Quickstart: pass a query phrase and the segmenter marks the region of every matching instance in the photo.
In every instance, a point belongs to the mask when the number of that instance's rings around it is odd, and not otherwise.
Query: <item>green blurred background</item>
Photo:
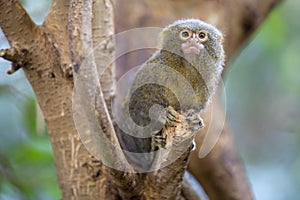
[[[287,0],[272,13],[253,37],[251,41],[240,54],[232,62],[225,80],[226,92],[226,101],[227,119],[234,134],[235,141],[245,165],[255,195],[258,200],[276,200],[299,199],[300,189],[300,21],[300,1],[294,0]],[[48,135],[34,96],[33,92],[21,69],[11,77],[5,74],[11,64],[0,58],[0,193],[0,200],[33,199],[39,199],[44,200],[61,198],[61,194],[57,184],[52,151]],[[36,1],[27,0],[22,2],[28,12],[36,23],[41,24],[50,4],[49,0]],[[0,32],[0,48],[7,48],[8,44],[4,36]]]

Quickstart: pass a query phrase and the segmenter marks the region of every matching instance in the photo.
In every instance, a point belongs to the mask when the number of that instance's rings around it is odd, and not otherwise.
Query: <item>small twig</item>
[[[10,47],[12,48],[4,49],[0,50],[0,57],[1,57],[7,60],[12,62],[11,69],[7,71],[7,74],[12,74],[17,71],[21,68],[26,65],[26,57],[28,53],[28,50],[24,48],[22,49],[14,48],[16,47]]]

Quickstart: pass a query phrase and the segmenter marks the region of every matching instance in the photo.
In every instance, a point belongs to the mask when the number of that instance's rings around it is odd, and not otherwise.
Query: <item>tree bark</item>
[[[42,26],[37,26],[32,22],[27,14],[17,0],[3,1],[0,1],[0,25],[12,48],[14,48],[20,51],[25,48],[29,51],[26,56],[26,61],[22,66],[26,76],[32,86],[44,116],[51,139],[58,179],[59,184],[62,190],[62,199],[116,199],[118,195],[116,190],[110,186],[112,184],[106,171],[101,162],[91,156],[82,143],[77,132],[73,119],[72,104],[73,83],[70,53],[68,39],[68,23],[69,1],[65,0],[53,0],[50,11]],[[109,8],[103,6],[104,9],[112,9],[111,5]],[[13,64],[17,61],[11,60]],[[103,30],[107,27],[101,27]]]
[[[59,184],[62,190],[62,199],[107,199],[132,198],[138,194],[140,199],[177,199],[186,197],[188,199],[197,199],[197,192],[191,189],[191,198],[181,192],[181,183],[188,156],[188,151],[174,163],[156,173],[151,173],[147,175],[145,181],[134,174],[109,169],[89,153],[79,138],[74,121],[72,107],[72,98],[74,86],[74,71],[86,55],[81,53],[82,48],[80,41],[68,43],[70,38],[75,38],[84,31],[80,22],[76,22],[82,15],[90,17],[92,29],[84,34],[90,34],[92,40],[88,41],[90,47],[103,41],[107,44],[99,51],[108,56],[112,56],[112,36],[113,32],[112,9],[112,2],[108,0],[100,1],[86,1],[52,0],[50,11],[42,26],[35,25],[17,0],[0,0],[0,25],[12,48],[0,50],[0,56],[12,62],[10,73],[22,68],[34,91],[44,116],[50,136],[53,149]],[[126,30],[134,27],[149,26],[162,27],[179,18],[198,17],[219,27],[225,34],[225,48],[228,58],[232,57],[238,49],[263,20],[279,0],[266,0],[262,2],[258,0],[247,0],[201,1],[191,0],[183,2],[178,0],[156,1],[140,1],[134,0],[129,3],[121,0],[117,0],[116,9],[116,26],[118,31]],[[190,165],[190,169],[212,199],[251,199],[252,195],[242,166],[233,144],[230,132],[225,127],[217,144],[207,157],[199,159],[197,155],[192,154]],[[104,100],[109,106],[114,90],[113,68],[109,68],[102,76],[99,92],[102,104],[97,104],[103,112],[102,121],[106,120],[104,129],[113,142],[117,143],[109,117],[110,107],[105,108]],[[89,3],[89,7],[85,7],[76,14],[76,8],[80,8],[80,3]],[[197,138],[198,148],[203,141],[204,134],[200,134]],[[136,66],[132,61],[122,61],[130,66]],[[93,59],[99,66],[101,56]],[[130,168],[125,161],[122,165],[126,169]],[[69,20],[69,14],[73,12],[74,16]],[[138,190],[130,195],[130,189]],[[122,157],[117,152],[113,152],[118,157]],[[205,115],[209,117],[209,109]],[[92,11],[94,19],[92,23]],[[165,186],[168,192],[164,192]],[[206,124],[210,123],[208,118]]]

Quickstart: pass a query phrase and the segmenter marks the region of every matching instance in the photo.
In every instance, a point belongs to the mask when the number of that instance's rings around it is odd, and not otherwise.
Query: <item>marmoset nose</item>
[[[188,41],[188,43],[194,43],[195,44],[200,43],[200,41],[196,36],[194,33],[193,35]]]

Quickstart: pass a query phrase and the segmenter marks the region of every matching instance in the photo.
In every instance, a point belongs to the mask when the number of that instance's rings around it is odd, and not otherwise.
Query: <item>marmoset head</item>
[[[202,21],[197,19],[186,19],[176,21],[168,26],[162,31],[161,38],[162,49],[166,50],[184,57],[198,57],[201,55],[206,54],[214,60],[218,61],[219,59],[223,59],[224,54],[222,46],[223,40],[222,33],[213,26]]]

